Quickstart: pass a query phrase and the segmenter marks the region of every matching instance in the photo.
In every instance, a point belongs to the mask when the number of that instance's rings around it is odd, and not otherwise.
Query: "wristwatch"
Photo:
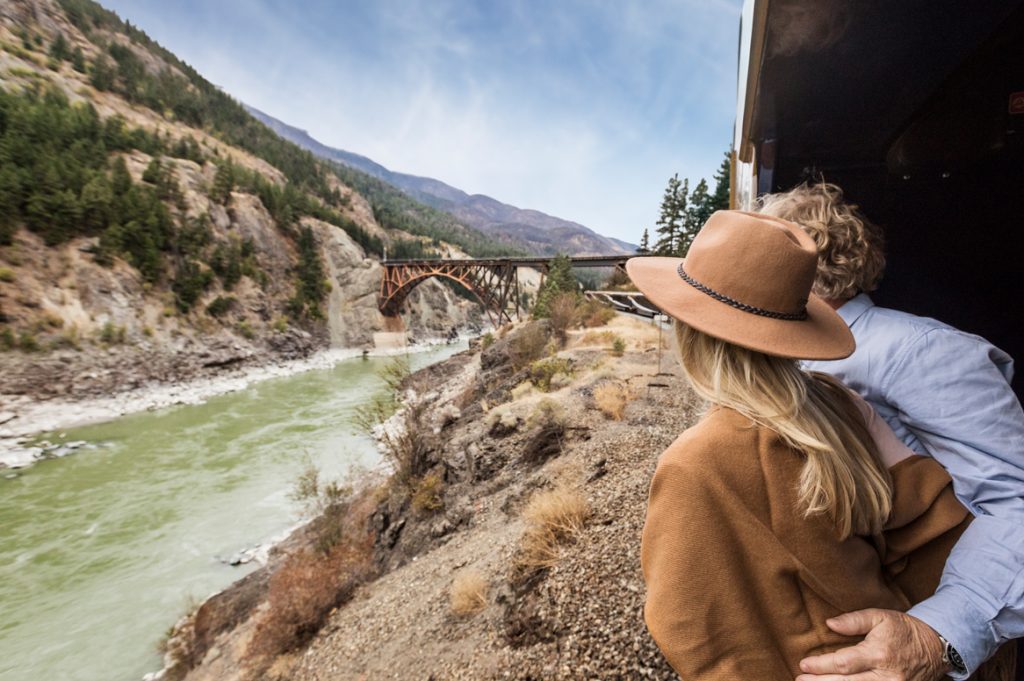
[[[966,674],[968,670],[964,662],[962,657],[956,649],[943,636],[939,635],[939,639],[943,647],[942,662],[948,666],[952,672],[959,674]]]

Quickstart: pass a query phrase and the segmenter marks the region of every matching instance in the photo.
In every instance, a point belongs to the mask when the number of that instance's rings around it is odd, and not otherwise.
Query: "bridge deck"
[[[549,265],[553,257],[533,256],[535,257],[505,257],[456,259],[448,258],[426,259],[389,259],[381,261],[383,265],[408,265],[412,264],[428,266],[436,266],[453,263],[487,266],[507,265],[531,267],[545,267]],[[617,255],[577,256],[569,258],[574,267],[612,267],[623,264],[627,259],[638,256],[623,254]]]

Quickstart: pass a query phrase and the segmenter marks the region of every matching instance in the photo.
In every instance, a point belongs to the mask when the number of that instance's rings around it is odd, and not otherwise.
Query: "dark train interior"
[[[921,0],[842,2],[815,0],[791,0],[770,3],[764,53],[750,128],[756,152],[758,193],[787,189],[804,180],[821,178],[836,183],[886,232],[888,264],[885,280],[874,298],[880,304],[936,318],[985,337],[1014,356],[1017,372],[1013,386],[1020,397],[1024,359],[1022,248],[1024,221],[1024,1]],[[825,4],[833,6],[827,20],[808,19]]]

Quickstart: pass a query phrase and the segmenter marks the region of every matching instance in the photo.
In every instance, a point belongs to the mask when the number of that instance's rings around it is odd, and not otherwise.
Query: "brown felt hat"
[[[811,293],[817,262],[816,242],[796,224],[779,218],[740,211],[715,211],[693,240],[686,259],[667,257],[638,257],[627,260],[626,269],[633,283],[662,311],[700,331],[733,344],[772,355],[801,359],[839,359],[849,356],[855,349],[854,338],[842,318],[821,298]]]

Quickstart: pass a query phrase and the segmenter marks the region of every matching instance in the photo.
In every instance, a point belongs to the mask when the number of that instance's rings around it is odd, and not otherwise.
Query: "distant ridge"
[[[612,254],[617,253],[632,254],[638,246],[621,240],[603,236],[578,223],[551,216],[536,210],[518,208],[485,195],[472,195],[436,179],[396,172],[362,155],[327,146],[300,129],[289,125],[253,107],[245,105],[249,112],[279,135],[323,158],[360,170],[400,189],[415,199],[451,214],[462,222],[486,233],[514,243],[533,253],[544,255],[563,253],[574,255]]]

